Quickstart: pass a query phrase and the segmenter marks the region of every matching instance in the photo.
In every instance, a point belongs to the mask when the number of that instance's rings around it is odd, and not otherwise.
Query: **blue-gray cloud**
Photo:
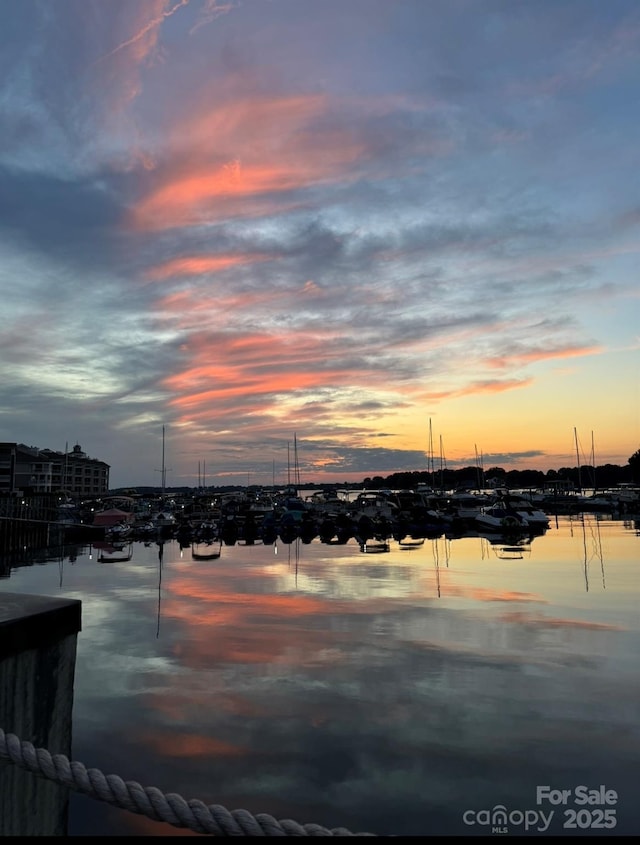
[[[72,440],[113,465],[114,484],[147,483],[158,461],[160,424],[175,433],[175,481],[193,479],[198,460],[208,455],[221,472],[242,475],[259,464],[266,474],[294,430],[342,478],[419,468],[422,451],[401,439],[409,421],[439,410],[444,424],[465,413],[464,398],[488,397],[479,423],[514,415],[516,387],[525,418],[546,402],[566,428],[593,416],[608,426],[592,395],[613,393],[608,406],[628,408],[627,388],[637,339],[637,193],[633,177],[640,141],[640,121],[629,104],[635,96],[640,14],[631,0],[575,0],[543,7],[504,0],[392,4],[378,0],[230,4],[222,15],[194,0],[163,16],[156,3],[5,0],[0,40],[0,287],[6,323],[0,334],[0,438],[56,448]],[[496,462],[563,462],[556,445],[540,442],[534,425],[530,443],[490,444]],[[631,455],[637,426],[630,412],[620,410],[608,450]],[[573,365],[572,400],[560,409],[555,379]],[[456,442],[451,466],[471,451],[466,442]],[[615,348],[614,367],[596,359]]]

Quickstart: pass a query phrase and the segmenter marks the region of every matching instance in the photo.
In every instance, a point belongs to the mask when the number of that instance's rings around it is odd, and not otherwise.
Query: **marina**
[[[640,122],[634,107],[640,45],[638,0],[458,3],[375,0],[139,0],[135,2],[4,0],[0,33],[4,71],[0,152],[0,287],[3,309],[0,463],[0,836],[348,835],[399,836],[637,835],[640,831],[640,583],[640,419],[638,397],[638,157]]]
[[[640,524],[632,514],[552,514],[547,530],[519,537],[465,532],[422,537],[396,536],[323,540],[280,527],[274,536],[209,541],[212,558],[199,558],[196,546],[172,536],[125,540],[118,560],[99,562],[106,550],[84,542],[50,545],[13,566],[0,583],[0,590],[82,601],[82,629],[78,637],[73,708],[72,758],[103,772],[213,805],[378,835],[491,834],[484,821],[506,808],[508,833],[525,833],[516,811],[554,812],[545,831],[540,814],[529,833],[576,834],[569,810],[585,824],[574,792],[579,786],[616,792],[607,827],[591,805],[587,833],[633,833],[640,828],[634,783],[640,756],[638,713],[639,594],[637,572]],[[173,835],[177,828],[71,792],[68,835]],[[571,790],[568,806],[537,804],[537,788]]]

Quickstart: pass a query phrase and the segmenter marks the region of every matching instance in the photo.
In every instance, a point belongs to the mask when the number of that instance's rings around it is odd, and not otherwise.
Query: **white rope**
[[[300,824],[290,819],[278,820],[267,814],[254,816],[244,809],[230,811],[219,805],[207,805],[196,799],[186,801],[176,793],[164,794],[156,787],[143,787],[135,781],[124,781],[116,775],[105,775],[96,768],[86,769],[82,763],[70,761],[62,754],[51,755],[47,750],[35,747],[30,743],[0,729],[0,759],[6,759],[22,768],[86,795],[141,815],[182,828],[188,828],[197,832],[222,836],[375,836],[370,833],[354,833],[344,828],[328,829],[316,824]]]

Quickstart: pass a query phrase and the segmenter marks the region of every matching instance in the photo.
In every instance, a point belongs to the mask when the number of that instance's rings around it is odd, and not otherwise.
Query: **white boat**
[[[500,503],[496,503],[490,507],[484,509],[475,516],[475,524],[479,530],[486,529],[492,531],[528,531],[531,527],[525,517],[517,511]]]
[[[547,529],[550,525],[550,520],[548,515],[541,509],[532,503],[523,498],[510,496],[506,500],[508,507],[526,520],[528,525],[534,529]]]
[[[316,514],[328,514],[347,513],[350,508],[350,503],[348,496],[332,490],[319,490],[306,497],[305,501]]]
[[[446,506],[455,518],[463,520],[472,521],[486,508],[491,506],[495,501],[494,497],[484,493],[462,492],[453,492],[447,499]]]
[[[399,506],[392,493],[385,491],[364,491],[357,496],[350,508],[351,513],[356,520],[363,516],[373,519],[381,519],[391,520],[395,519],[399,516],[400,510]]]

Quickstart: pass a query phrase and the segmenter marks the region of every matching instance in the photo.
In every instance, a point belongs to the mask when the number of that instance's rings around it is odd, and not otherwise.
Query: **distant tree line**
[[[440,469],[433,471],[414,471],[400,472],[385,476],[365,477],[361,483],[348,481],[331,483],[306,482],[298,486],[304,489],[335,488],[343,487],[373,489],[380,488],[403,489],[413,489],[420,484],[428,485],[435,490],[466,489],[480,489],[492,486],[514,489],[532,489],[555,486],[561,489],[599,489],[615,487],[621,484],[640,484],[640,449],[629,458],[627,465],[622,466],[610,464],[600,466],[584,465],[577,467],[565,467],[555,470],[542,471],[529,469],[508,471],[500,467],[494,467],[487,470],[474,466],[457,469]],[[132,488],[120,488],[119,493],[130,495],[160,495],[158,488],[144,486]],[[207,491],[239,491],[247,488],[241,485],[208,486]],[[193,487],[168,487],[166,494],[193,494]]]
[[[564,467],[557,470],[551,469],[546,472],[532,469],[518,470],[506,470],[500,467],[494,467],[486,470],[473,466],[457,469],[444,468],[431,471],[415,471],[394,473],[388,476],[377,476],[364,478],[363,487],[373,489],[383,487],[395,489],[413,489],[419,484],[429,485],[434,489],[478,489],[494,486],[525,489],[553,486],[570,489],[602,489],[624,484],[640,483],[640,449],[629,458],[627,465],[606,464],[601,466],[583,465],[579,467]]]

